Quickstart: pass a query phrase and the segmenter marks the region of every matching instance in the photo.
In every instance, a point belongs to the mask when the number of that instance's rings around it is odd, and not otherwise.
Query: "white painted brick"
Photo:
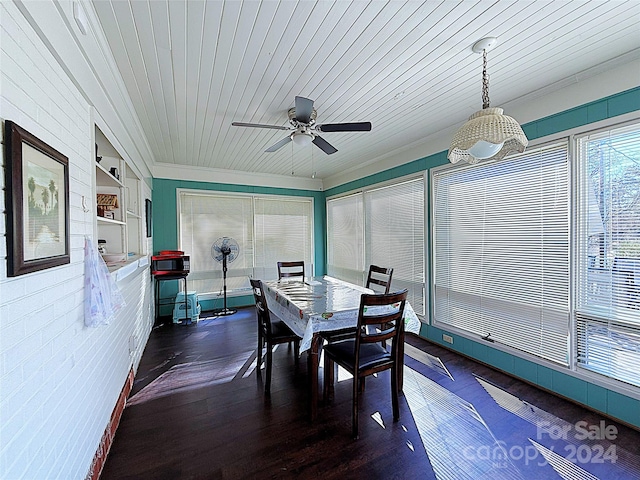
[[[7,279],[6,281],[0,282],[0,302],[4,304],[12,302],[24,297],[26,294],[26,282],[23,278],[17,277],[13,279]],[[8,311],[6,316],[2,320],[11,318]]]
[[[24,383],[24,375],[22,365],[16,364],[6,366],[12,369],[2,375],[2,384],[7,386],[8,389],[17,388]],[[19,410],[5,409],[6,396],[4,395],[0,397],[0,416],[2,428],[2,433],[4,436],[4,430],[5,420],[11,418],[16,415],[20,415],[23,413]]]
[[[39,110],[36,103],[28,93],[14,83],[14,81],[3,78],[2,86],[3,90],[3,95],[7,95],[8,97],[12,98],[13,102],[19,104],[22,113],[28,115],[32,118],[36,118]],[[31,117],[32,113],[34,117]],[[8,118],[10,120],[14,119]]]
[[[23,387],[29,383],[26,380],[22,383],[14,386],[12,390],[7,389],[5,392],[3,388],[3,402],[2,404],[3,412],[16,412],[16,414],[23,415],[25,419],[28,419],[33,413],[26,409],[25,406],[34,395],[34,391]],[[6,440],[3,437],[3,447]],[[8,441],[14,442],[13,438]]]
[[[52,321],[53,305],[47,304],[42,307],[41,309],[30,312],[28,316],[23,317],[24,319],[25,330],[27,335],[31,335],[42,331],[44,327]]]
[[[23,124],[22,120],[23,116],[22,111],[16,107],[13,103],[9,101],[4,97],[0,95],[0,112],[4,112],[2,114],[3,118],[7,119],[12,120],[19,124]],[[1,77],[0,81],[2,81]]]
[[[26,337],[19,342],[3,351],[3,356],[5,361],[10,361],[13,363],[22,363],[28,360],[32,352],[42,347],[42,338],[40,333],[36,333],[36,334]]]
[[[8,308],[8,316],[11,318],[22,318],[34,309],[42,308],[43,304],[43,294],[41,293],[27,296],[22,296],[7,304]]]
[[[86,196],[90,209],[93,203],[93,151],[89,105],[12,2],[0,2],[1,25],[2,87],[0,94],[0,117],[11,119],[68,157],[70,177],[71,264],[11,279],[6,278],[6,262],[0,262],[0,337],[8,333],[7,339],[0,342],[0,388],[3,393],[0,403],[3,428],[6,410],[13,412],[10,418],[11,442],[0,444],[0,478],[84,478],[132,362],[128,352],[128,338],[134,331],[140,340],[141,350],[153,322],[149,305],[139,301],[138,295],[151,296],[148,271],[131,278],[126,293],[130,306],[124,308],[108,327],[89,329],[84,326],[84,251],[84,234],[94,235],[93,212],[84,213],[81,208],[82,196]],[[43,2],[38,6],[56,12],[51,2]],[[145,195],[150,198],[150,191],[145,184]],[[29,9],[32,5],[25,1],[22,7]],[[11,387],[11,393],[5,397],[6,387]]]
[[[0,338],[0,349],[4,350],[12,347],[16,345],[25,339],[26,335],[26,331],[24,322],[17,322],[3,326],[2,331],[2,335]]]
[[[44,381],[45,373],[44,369],[46,362],[51,360],[51,355],[45,355],[45,350],[40,349],[25,361],[22,369],[25,383],[36,385]],[[41,401],[35,397],[35,402]]]
[[[9,442],[9,439],[13,439],[24,426],[26,419],[25,413],[22,409],[14,410],[10,410],[1,405],[0,410],[3,412],[1,417],[2,423],[2,435],[5,440],[3,442]],[[1,475],[0,478],[8,478]],[[3,463],[0,459],[0,464]]]
[[[19,449],[15,446],[8,447],[5,462],[1,463],[6,466],[1,473],[0,471],[0,478],[7,479],[19,479],[24,478],[25,472],[29,464],[29,459],[27,453],[23,450]]]
[[[16,72],[20,74],[16,77],[11,78],[7,76],[8,72],[4,69],[2,78],[3,86],[3,94],[7,93],[6,98],[11,98],[10,102],[15,108],[12,109],[12,114],[8,112],[7,119],[16,121],[20,120],[19,124],[24,125],[24,116],[32,120],[36,118],[38,109],[37,103],[25,88],[32,84],[31,80],[23,70],[18,65],[14,63]],[[16,92],[16,96],[8,96],[11,91]],[[22,101],[25,97],[29,100],[26,102]],[[4,90],[9,87],[13,90]],[[3,64],[7,62],[4,61],[5,55],[3,58]]]

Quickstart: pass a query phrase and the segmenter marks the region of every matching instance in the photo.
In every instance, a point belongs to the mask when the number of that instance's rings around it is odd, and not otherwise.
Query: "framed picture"
[[[61,265],[70,263],[69,242],[69,183],[68,158],[13,122],[6,120],[4,135],[5,159],[5,193],[7,228],[7,242],[8,276],[13,277]]]
[[[152,201],[149,199],[145,199],[145,209],[146,231],[146,237],[152,237]]]

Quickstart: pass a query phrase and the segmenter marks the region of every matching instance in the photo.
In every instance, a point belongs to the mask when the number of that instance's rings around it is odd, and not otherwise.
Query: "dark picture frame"
[[[152,201],[149,199],[145,199],[145,212],[146,232],[146,236],[147,238],[152,237]]]
[[[7,276],[14,277],[70,263],[69,218],[69,166],[68,158],[23,128],[11,121],[5,121],[4,139],[5,161],[5,192],[7,235]]]

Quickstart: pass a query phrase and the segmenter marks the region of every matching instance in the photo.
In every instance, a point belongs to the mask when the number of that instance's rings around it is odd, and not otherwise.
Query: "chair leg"
[[[334,397],[334,388],[335,366],[334,362],[325,354],[324,367],[324,371],[323,400],[332,400]]]
[[[399,407],[398,376],[398,365],[396,362],[391,369],[391,394],[392,400],[393,418],[394,422],[399,420]]]
[[[299,363],[300,349],[300,342],[299,340],[295,340],[294,343],[294,353],[295,357],[294,362],[295,360],[295,364],[297,367]]]
[[[272,350],[273,348],[270,342],[266,342],[267,347],[266,356],[266,372],[265,393],[270,394],[271,379],[272,369]]]
[[[352,435],[353,439],[359,439],[358,426],[358,416],[359,390],[359,379],[357,373],[358,372],[354,372],[353,381],[353,394],[352,417]]]
[[[260,332],[259,331],[258,338],[258,348],[257,353],[256,368],[257,372],[260,376],[261,373],[262,359],[262,352],[264,344],[264,340]]]

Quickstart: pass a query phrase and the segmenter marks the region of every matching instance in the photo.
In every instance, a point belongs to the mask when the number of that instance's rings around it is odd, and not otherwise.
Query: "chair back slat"
[[[408,291],[406,289],[399,292],[388,294],[362,294],[359,310],[356,341],[355,343],[356,355],[361,343],[375,343],[393,339],[394,346],[404,326],[403,316]],[[375,329],[369,327],[375,325],[380,327]]]
[[[393,268],[387,268],[374,265],[370,265],[367,280],[365,287],[372,289],[372,285],[378,285],[384,288],[384,293],[386,294],[390,292],[391,282],[393,274]]]
[[[304,265],[304,261],[290,261],[286,262],[277,262],[278,270],[278,280],[287,277],[305,277]]]

